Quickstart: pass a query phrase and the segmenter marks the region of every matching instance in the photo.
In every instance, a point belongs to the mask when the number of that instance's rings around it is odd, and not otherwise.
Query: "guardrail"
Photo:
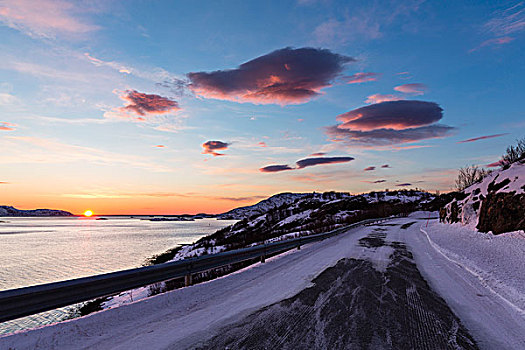
[[[191,284],[191,275],[224,266],[252,259],[260,258],[263,263],[266,256],[286,251],[295,248],[299,249],[302,245],[322,240],[358,226],[381,222],[390,218],[381,218],[379,219],[368,219],[324,233],[312,235],[214,254],[151,266],[137,268],[76,279],[2,291],[0,291],[0,322],[6,321],[81,302],[172,279],[185,277],[186,286]]]

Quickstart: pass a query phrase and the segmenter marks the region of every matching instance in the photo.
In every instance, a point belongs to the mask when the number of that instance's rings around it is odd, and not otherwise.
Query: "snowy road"
[[[408,348],[444,348],[519,349],[525,348],[525,318],[521,312],[519,301],[525,291],[514,288],[510,297],[492,284],[458,264],[446,254],[453,254],[453,244],[445,250],[436,250],[437,244],[447,244],[442,238],[433,240],[433,221],[427,230],[428,236],[420,231],[422,213],[407,218],[392,220],[389,225],[362,227],[336,237],[270,259],[245,270],[222,278],[74,320],[6,337],[0,339],[0,348],[27,349],[154,349],[215,348],[228,345],[249,347],[260,346],[291,348],[293,344],[316,345],[322,348],[360,347],[365,345],[395,348],[408,344]],[[409,227],[401,225],[416,221]]]

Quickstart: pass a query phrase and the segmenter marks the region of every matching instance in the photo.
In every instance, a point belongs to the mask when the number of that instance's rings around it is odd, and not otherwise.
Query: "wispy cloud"
[[[404,97],[398,95],[390,94],[375,94],[368,96],[364,103],[374,104],[383,102],[394,101],[404,100]]]
[[[0,122],[0,130],[9,131],[14,131],[17,126],[16,124],[7,122]]]
[[[397,91],[408,94],[416,95],[420,95],[424,94],[427,89],[426,85],[419,83],[412,83],[410,84],[405,84],[398,86],[394,87],[394,90]]]
[[[0,139],[0,147],[11,150],[11,152],[0,154],[0,164],[21,163],[58,163],[85,162],[115,166],[115,165],[132,167],[145,169],[149,171],[162,172],[170,172],[175,170],[163,164],[158,164],[148,159],[144,159],[136,155],[130,155],[111,152],[91,147],[68,144],[51,139],[23,136],[10,136]],[[27,152],[28,146],[31,151]]]
[[[374,166],[369,166],[369,167],[362,169],[365,171],[373,171],[377,168]]]
[[[480,50],[481,48],[493,46],[500,46],[512,42],[515,38],[509,35],[516,35],[525,30],[525,2],[521,1],[511,6],[494,12],[491,19],[484,24],[485,32],[495,37],[486,40],[477,46],[468,51],[471,53]]]
[[[340,20],[332,18],[320,24],[314,29],[313,34],[314,42],[317,44],[334,46],[335,45],[343,45],[358,38],[375,39],[379,38],[383,35],[380,30],[380,25],[375,17],[369,16],[356,15],[354,16],[346,16],[344,19]]]
[[[18,102],[18,99],[13,95],[9,93],[1,92],[0,93],[0,106],[4,105],[12,105]]]
[[[223,151],[227,149],[230,144],[222,141],[208,141],[202,144],[203,150],[202,154],[210,154],[214,156],[222,156],[225,154],[216,152],[219,151]]]
[[[197,95],[202,97],[241,102],[249,102],[257,104],[278,104],[283,105],[304,103],[319,95],[321,89],[331,86],[334,79],[340,75],[346,64],[356,60],[353,58],[337,54],[325,49],[303,48],[284,48],[259,57],[248,62],[241,64],[238,68],[208,72],[194,72],[187,74],[190,81],[189,88]]]
[[[377,81],[380,75],[378,73],[368,72],[359,72],[361,73],[356,73],[350,76],[346,76],[342,78],[346,83],[351,84],[361,83],[366,82],[373,81]]]
[[[379,179],[379,180],[372,181],[368,180],[363,180],[362,182],[373,184],[383,183],[387,181],[388,180],[383,179]]]
[[[509,134],[507,133],[503,133],[501,134],[497,134],[481,136],[480,137],[472,138],[456,142],[459,143],[464,143],[473,142],[475,141],[487,139],[499,137],[504,136]]]
[[[28,0],[4,0],[0,5],[0,20],[3,24],[33,37],[54,38],[59,35],[64,35],[70,37],[75,37],[80,35],[84,35],[95,30],[99,29],[99,27],[80,17],[79,14],[84,10],[77,4],[60,0],[40,0],[36,1]]]
[[[507,44],[514,40],[514,38],[510,37],[502,37],[498,38],[495,38],[486,40],[476,47],[469,50],[470,53],[474,52],[484,47],[491,46],[497,46]]]
[[[412,186],[412,184],[410,183],[402,183],[394,185],[400,187],[405,187]]]
[[[490,32],[494,34],[499,36],[503,36],[523,31],[525,30],[525,2],[521,1],[514,5],[502,10],[495,12],[493,18],[488,21],[485,25],[485,29]]]
[[[503,165],[504,164],[500,161],[502,160],[498,161],[485,165],[485,167],[498,167]]]

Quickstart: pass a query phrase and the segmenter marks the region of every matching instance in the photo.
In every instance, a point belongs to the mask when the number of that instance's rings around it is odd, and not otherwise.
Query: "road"
[[[434,250],[419,229],[425,222],[414,214],[407,218],[395,219],[385,224],[356,228],[338,236],[291,251],[225,277],[70,321],[6,337],[0,339],[0,348],[27,349],[206,349],[212,348],[307,349],[524,349],[525,320],[491,293],[465,270],[443,257]]]

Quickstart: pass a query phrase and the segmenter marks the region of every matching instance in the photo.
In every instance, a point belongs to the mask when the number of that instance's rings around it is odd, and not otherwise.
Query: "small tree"
[[[484,177],[488,175],[490,172],[484,169],[477,166],[472,165],[459,169],[458,177],[455,181],[455,186],[457,190],[461,191],[470,186],[476,183],[481,181]]]
[[[508,167],[511,164],[516,162],[525,160],[525,137],[518,140],[516,146],[510,145],[512,146],[507,147],[506,153],[502,156],[501,163],[504,168]]]

